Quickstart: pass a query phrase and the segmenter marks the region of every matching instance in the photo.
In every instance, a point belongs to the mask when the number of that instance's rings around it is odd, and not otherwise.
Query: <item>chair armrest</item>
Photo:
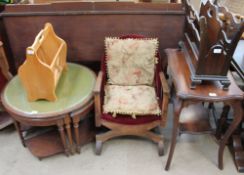
[[[95,121],[96,127],[100,127],[101,126],[101,122],[102,106],[101,98],[102,92],[101,94],[103,83],[103,73],[104,72],[100,71],[97,78],[94,90],[93,89],[94,95],[95,111]]]
[[[162,109],[161,118],[161,126],[164,127],[166,126],[167,120],[168,102],[169,104],[169,87],[165,77],[163,73],[164,72],[160,72],[159,74],[160,78],[161,86],[162,84],[163,94],[162,107],[161,111]]]

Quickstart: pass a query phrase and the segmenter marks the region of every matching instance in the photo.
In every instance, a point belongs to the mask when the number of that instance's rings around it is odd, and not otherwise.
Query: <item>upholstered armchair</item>
[[[128,35],[117,38],[106,38],[105,41],[106,52],[101,61],[101,71],[99,72],[94,92],[95,96],[95,122],[97,127],[103,126],[109,129],[107,132],[96,135],[96,154],[101,155],[102,143],[110,139],[121,136],[130,135],[142,137],[149,139],[158,144],[158,152],[160,156],[164,154],[164,143],[162,135],[156,133],[152,131],[154,128],[163,127],[166,125],[169,94],[169,89],[164,75],[161,69],[161,62],[158,50],[158,39],[146,38],[140,35]]]

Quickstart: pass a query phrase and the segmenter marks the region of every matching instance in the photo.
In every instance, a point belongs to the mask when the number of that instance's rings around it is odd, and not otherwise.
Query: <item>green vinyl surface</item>
[[[68,67],[67,71],[64,71],[61,76],[58,84],[56,90],[57,100],[54,102],[50,102],[46,100],[38,100],[34,102],[30,102],[27,100],[27,96],[25,91],[18,76],[15,76],[7,85],[2,95],[3,104],[6,108],[19,115],[30,116],[30,117],[37,116],[44,116],[49,117],[54,114],[64,114],[72,111],[81,108],[84,104],[93,99],[93,89],[95,85],[96,77],[94,72],[84,66],[72,63],[68,63]]]

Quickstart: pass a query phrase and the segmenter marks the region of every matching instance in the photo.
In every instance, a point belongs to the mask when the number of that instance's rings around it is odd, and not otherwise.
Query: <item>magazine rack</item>
[[[40,99],[45,99],[51,101],[55,101],[57,98],[55,91],[58,82],[63,70],[66,69],[67,46],[64,40],[58,37],[55,33],[51,24],[46,22],[44,30],[43,28],[36,37],[34,42],[32,46],[28,47],[26,50],[26,59],[24,63],[20,67],[18,70],[18,74],[24,87],[26,91],[27,95],[29,101],[34,101]]]

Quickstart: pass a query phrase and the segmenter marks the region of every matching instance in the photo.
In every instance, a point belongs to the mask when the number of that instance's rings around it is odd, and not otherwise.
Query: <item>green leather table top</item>
[[[56,89],[56,94],[58,99],[54,102],[50,102],[45,100],[40,100],[33,102],[29,102],[27,99],[26,93],[22,86],[22,85],[18,76],[15,76],[7,85],[3,92],[2,97],[3,104],[7,110],[19,116],[23,116],[33,118],[46,117],[50,117],[54,115],[59,115],[66,114],[72,111],[76,110],[80,108],[85,104],[93,99],[93,89],[95,85],[96,77],[94,73],[89,69],[84,66],[76,64],[68,63],[68,70],[63,72],[60,78],[58,85]]]

